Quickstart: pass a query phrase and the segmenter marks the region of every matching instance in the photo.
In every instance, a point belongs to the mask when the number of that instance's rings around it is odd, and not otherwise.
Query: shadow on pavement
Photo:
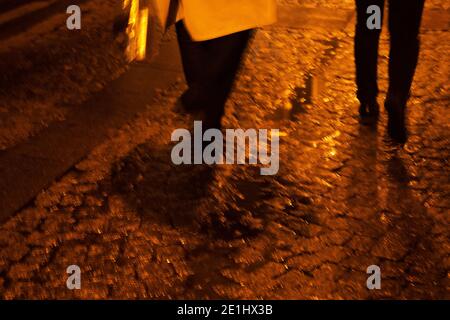
[[[171,145],[164,146],[164,149],[156,149],[150,144],[144,144],[139,146],[123,160],[115,165],[112,175],[112,190],[122,195],[136,211],[145,219],[149,219],[159,223],[165,223],[177,228],[186,228],[198,230],[202,222],[197,209],[202,200],[208,196],[209,185],[214,178],[214,169],[205,165],[184,165],[178,166],[173,164],[170,157]]]

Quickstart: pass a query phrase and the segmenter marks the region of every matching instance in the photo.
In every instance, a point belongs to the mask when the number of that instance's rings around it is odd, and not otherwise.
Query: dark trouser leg
[[[368,7],[372,5],[378,5],[381,9],[383,14],[384,4],[384,0],[356,0],[357,16],[357,21],[355,35],[355,54],[356,72],[357,96],[361,103],[369,103],[375,101],[378,94],[377,75],[378,50],[379,44],[379,39],[381,31],[376,29],[370,30],[367,26],[367,20],[370,16],[367,12]]]
[[[224,112],[224,106],[230,93],[244,53],[252,33],[251,29],[208,41],[194,42],[190,39],[183,23],[179,22],[177,25],[177,31],[186,79],[190,90],[192,91],[195,98],[191,99],[202,106],[211,122],[220,122],[220,119]]]
[[[215,39],[211,40],[207,42],[208,50],[208,54],[210,57],[204,85],[208,93],[208,100],[212,109],[210,113],[213,119],[222,117],[225,104],[233,87],[235,79],[240,67],[243,55],[249,42],[252,33],[251,29]]]
[[[411,86],[418,60],[419,52],[419,34],[421,21],[424,5],[424,0],[418,0],[398,1],[394,0],[389,2],[389,25],[391,41],[389,72],[390,83],[388,92],[388,96],[395,96],[401,103],[405,104],[409,96]]]
[[[408,99],[413,78],[417,64],[419,52],[419,41],[418,37],[419,33],[421,19],[424,6],[424,0],[408,0],[408,2],[390,1],[389,6],[389,24],[391,43],[389,69],[389,76],[390,80],[387,98],[385,104],[386,109],[389,113],[388,124],[388,130],[389,134],[393,140],[403,144],[407,141],[408,135],[405,117],[405,108]]]
[[[188,87],[188,91],[184,95],[187,104],[197,104],[201,103],[198,98],[202,92],[201,84],[204,77],[204,64],[207,58],[205,43],[203,42],[196,42],[192,41],[182,21],[181,21],[176,24],[177,37],[180,50],[183,68],[184,73]]]

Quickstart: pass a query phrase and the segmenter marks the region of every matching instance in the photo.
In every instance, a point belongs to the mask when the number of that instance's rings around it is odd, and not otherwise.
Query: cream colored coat
[[[170,0],[150,0],[153,11],[158,17],[163,26],[167,26],[176,21],[167,21],[169,16],[176,16],[180,19],[183,19],[187,29],[194,41],[203,41],[254,28],[260,27],[274,23],[276,20],[276,0],[179,0],[180,3],[177,14],[172,13],[169,15]]]

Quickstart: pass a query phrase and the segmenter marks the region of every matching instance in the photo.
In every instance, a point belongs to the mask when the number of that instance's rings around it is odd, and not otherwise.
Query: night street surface
[[[145,110],[121,128],[112,128],[109,137],[29,204],[0,225],[0,299],[65,299],[78,298],[101,299],[301,299],[449,299],[450,271],[449,211],[450,207],[450,144],[448,111],[450,34],[448,29],[423,27],[421,56],[408,109],[410,139],[403,149],[391,144],[385,135],[387,118],[384,109],[377,129],[361,125],[358,119],[358,104],[355,96],[353,50],[353,23],[352,19],[344,28],[301,28],[301,23],[291,27],[281,23],[259,30],[252,42],[235,88],[226,108],[225,128],[280,128],[280,172],[274,176],[261,176],[258,166],[174,166],[170,160],[172,130],[192,127],[193,118],[175,112],[176,100],[186,87],[181,78],[167,88],[161,89]],[[380,104],[387,88],[388,35],[384,32],[380,54]],[[66,289],[66,267],[76,264],[82,269],[82,289],[73,291]],[[281,5],[313,4],[352,10],[353,1],[303,1],[283,0]],[[381,266],[382,290],[368,290],[366,268],[371,265]],[[426,15],[437,9],[448,9],[444,1],[428,1]],[[173,29],[167,37],[173,39]]]

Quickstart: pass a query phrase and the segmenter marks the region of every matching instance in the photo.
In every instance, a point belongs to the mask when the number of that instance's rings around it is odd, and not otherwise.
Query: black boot
[[[402,144],[406,144],[408,137],[408,132],[407,132],[405,115],[406,103],[405,99],[400,99],[397,97],[388,94],[388,96],[385,102],[385,108],[388,113],[388,123],[387,127],[388,133],[390,137],[393,141]]]
[[[377,101],[372,101],[370,102],[361,102],[359,109],[359,112],[361,120],[363,124],[375,124],[377,121],[379,117],[379,105]]]

